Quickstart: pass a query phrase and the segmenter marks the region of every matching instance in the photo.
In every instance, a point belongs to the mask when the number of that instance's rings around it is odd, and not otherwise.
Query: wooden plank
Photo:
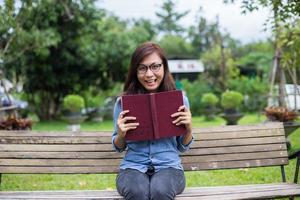
[[[236,146],[251,145],[270,144],[277,144],[282,143],[283,145],[286,141],[285,137],[262,137],[260,138],[253,138],[233,139],[216,140],[202,141],[194,141],[191,146],[191,148],[196,148],[213,147],[217,147]]]
[[[181,157],[182,161],[182,163],[201,162],[214,162],[227,161],[231,161],[244,160],[246,163],[246,160],[256,160],[270,158],[270,159],[275,158],[286,158],[289,156],[288,155],[286,151],[275,151],[271,152],[265,152],[247,153],[243,153],[225,154],[207,155],[201,156],[203,155],[191,156],[183,156]]]
[[[17,130],[13,130],[9,131],[1,130],[0,132],[0,136],[25,136],[23,135],[32,136],[46,136],[44,135],[57,137],[62,136],[70,136],[68,135],[76,136],[80,136],[84,137],[89,136],[97,136],[101,135],[106,136],[111,136],[113,130],[99,131],[81,131],[77,132],[65,131],[39,131]],[[269,122],[271,123],[257,124],[249,125],[221,126],[212,127],[204,128],[193,128],[193,133],[203,133],[222,132],[226,132],[241,131],[239,132],[250,130],[259,130],[282,129],[284,128],[282,123],[274,122]]]
[[[108,140],[103,139],[99,138],[51,138],[53,139],[45,138],[29,138],[31,139],[13,140],[5,139],[1,139],[0,150],[0,151],[4,149],[4,145],[8,145],[14,144],[18,145],[25,144],[23,145],[35,144],[36,146],[39,144],[47,145],[46,144],[50,145],[57,144],[65,145],[78,144],[100,144],[107,145],[112,147],[111,140],[111,138]],[[199,141],[195,140],[192,145],[192,147],[205,147],[218,146],[241,145],[260,144],[283,143],[285,142],[285,138],[284,136],[280,137],[268,137],[250,138],[246,138],[238,139],[234,138],[230,139],[206,140],[206,141],[201,140]],[[22,146],[18,146],[18,148],[22,148]]]
[[[119,171],[119,166],[98,166],[92,167],[94,166],[86,167],[39,167],[41,166],[35,167],[12,167],[8,166],[4,167],[0,166],[0,173],[8,173],[37,174],[46,174],[50,173],[57,174],[91,174],[96,173],[94,174],[101,173],[115,173]]]
[[[273,159],[263,159],[257,160],[237,161],[233,161],[225,162],[227,161],[219,162],[213,162],[193,163],[183,163],[183,168],[184,166],[185,171],[194,171],[203,170],[222,169],[227,169],[246,168],[257,167],[268,166],[272,166],[287,165],[288,163],[288,159],[286,158],[277,158]]]
[[[260,192],[268,192],[282,190],[282,191],[287,190],[298,190],[299,193],[300,191],[300,186],[295,184],[296,185],[290,184],[292,185],[285,185],[275,184],[267,186],[267,187],[262,184],[258,184],[256,185],[252,185],[245,187],[246,186],[239,187],[241,186],[234,186],[228,187],[230,186],[223,187],[217,186],[219,187],[203,188],[194,189],[190,190],[188,189],[182,194],[178,196],[184,197],[201,196],[219,195],[232,194],[241,194],[243,197],[243,193],[247,193],[251,192],[255,193]]]
[[[109,173],[113,172],[118,171],[119,167],[118,165],[118,161],[112,160],[110,164],[113,164],[109,166],[101,165],[95,166],[93,165],[89,167],[85,166],[81,167],[82,166],[70,166],[66,167],[56,166],[47,167],[37,166],[0,166],[0,173],[105,173]],[[183,166],[186,171],[204,170],[213,169],[227,169],[242,168],[262,166],[271,166],[282,165],[287,164],[288,160],[283,158],[279,158],[277,159],[272,159],[250,160],[246,161],[214,162],[189,163],[183,163]],[[113,162],[117,162],[114,165]]]
[[[231,186],[200,187],[194,188],[188,188],[181,194],[176,196],[176,200],[195,199],[200,198],[204,199],[206,198],[210,199],[219,197],[221,199],[225,198],[226,199],[233,198],[231,199],[248,198],[257,198],[262,197],[266,198],[266,195],[272,195],[271,198],[280,197],[284,197],[288,195],[299,195],[299,185],[294,184],[290,185],[272,184],[268,185],[264,184],[259,184],[255,185]],[[53,199],[58,198],[65,199],[74,197],[75,199],[82,198],[86,199],[90,198],[94,199],[115,198],[121,198],[115,190],[109,191],[101,190],[103,191],[44,191],[12,192],[0,192],[0,197],[4,198],[22,198],[49,198]],[[248,196],[251,194],[253,196]]]
[[[118,166],[122,159],[121,158],[105,159],[71,159],[67,158],[65,159],[0,159],[0,166],[59,166],[93,166],[98,165],[96,166],[107,165]],[[242,161],[247,162],[247,160],[257,160],[258,163],[261,160],[268,159],[287,158],[287,153],[283,151],[277,152],[254,153],[246,154],[235,154],[207,156],[190,156],[182,157],[182,164],[191,163],[199,163],[199,166],[201,163],[216,162],[220,162],[227,161],[227,163],[230,161],[235,163],[237,161]]]
[[[267,130],[258,130],[240,131],[224,132],[220,132],[214,133],[216,132],[208,133],[202,133],[194,134],[194,139],[197,140],[204,140],[223,139],[228,139],[235,138],[235,139],[239,138],[243,138],[262,137],[280,136],[284,136],[284,131],[283,129],[269,130],[271,129]]]
[[[47,150],[48,152],[55,151],[53,152],[61,151],[65,152],[80,151],[114,151],[112,145],[113,144],[64,144],[60,145],[46,144],[37,144],[33,145],[27,144],[29,145],[23,144],[0,144],[0,152],[2,151],[6,152],[13,151],[42,151],[46,152]]]
[[[99,146],[99,149],[91,149],[92,151],[86,151],[86,149],[76,149],[76,151],[65,151],[67,152],[59,151],[55,151],[51,152],[47,151],[43,152],[40,151],[36,152],[32,151],[32,152],[19,151],[15,152],[14,151],[4,152],[0,152],[0,158],[71,158],[79,158],[77,159],[84,158],[121,158],[124,156],[124,152],[122,153],[118,153],[114,151],[101,151]],[[243,148],[239,147],[239,146],[223,148],[223,147],[212,148],[192,149],[180,155],[182,156],[207,155],[221,154],[238,153],[264,152],[282,150],[286,150],[286,145],[278,144],[270,144],[266,145],[248,146],[243,146]],[[81,152],[78,150],[82,150]]]
[[[288,189],[284,190],[276,190],[260,191],[240,192],[233,193],[227,194],[206,195],[201,193],[198,195],[190,197],[182,197],[178,196],[175,200],[204,200],[208,199],[215,200],[213,199],[232,200],[251,199],[265,199],[280,198],[292,196],[299,196],[300,192],[300,190],[298,189]]]
[[[99,159],[104,158],[123,158],[123,157],[125,153],[109,152],[102,152],[98,151],[88,152],[85,151],[81,152],[42,152],[38,151],[40,152],[0,152],[0,158],[17,158],[21,159],[30,158],[32,159],[37,158],[51,159],[52,158],[63,159],[61,158],[76,159],[86,159],[95,158]]]
[[[214,193],[222,191],[226,191],[230,192],[237,191],[254,190],[258,188],[262,190],[271,189],[295,189],[300,188],[300,185],[292,183],[286,183],[280,182],[282,183],[278,183],[258,184],[250,184],[240,185],[220,186],[214,186],[194,187],[189,187],[185,189],[184,193],[179,196],[182,196],[187,195],[191,196],[191,194],[195,193],[199,193],[199,191],[201,191],[205,193],[214,192]]]
[[[111,137],[113,132],[114,131],[81,131],[77,132],[65,131],[39,131],[17,130],[13,130],[9,131],[1,130],[0,133],[0,137],[6,137],[4,136],[15,137],[45,137],[43,136],[52,137],[96,137],[100,136],[105,137]]]
[[[196,148],[198,149],[193,148],[181,154],[181,156],[190,155],[204,155],[219,154],[238,153],[242,153],[261,152],[275,151],[282,150],[286,150],[287,148],[285,144],[263,144],[261,145],[247,145],[242,147],[242,148],[239,146],[225,147],[227,148],[222,147],[202,148]],[[1,153],[0,156],[1,158]]]
[[[278,122],[272,122],[268,123],[259,124],[247,125],[234,125],[230,126],[226,125],[214,127],[200,128],[195,128],[193,129],[193,133],[202,133],[221,132],[226,132],[239,131],[256,130],[260,130],[279,129],[284,129],[283,124],[284,123]]]
[[[91,195],[95,196],[104,197],[110,197],[114,196],[116,197],[120,197],[120,196],[116,190],[65,190],[67,191],[61,190],[55,190],[51,191],[1,191],[0,194],[0,198],[2,195],[5,196],[26,197],[29,196],[46,196],[50,197],[59,195],[72,196],[83,196],[87,197]]]
[[[87,158],[85,159],[92,158],[122,158],[125,153],[118,153],[114,151],[104,151],[97,150],[93,151],[74,151],[68,152],[58,151],[48,152],[50,151],[42,152],[41,151],[35,152],[20,151],[16,152],[12,151],[6,152],[0,152],[0,158],[71,158],[69,159],[76,158]],[[240,146],[223,148],[222,147],[212,148],[192,149],[180,155],[183,156],[208,155],[220,154],[239,153],[263,152],[286,150],[286,145],[278,144],[269,144],[267,145],[247,146],[243,146],[243,148],[239,147]]]
[[[111,159],[105,158],[107,159],[0,159],[0,166],[25,166],[23,167],[30,166],[109,166],[119,166],[120,163],[122,159]]]
[[[109,137],[46,137],[40,136],[38,137],[10,137],[0,138],[0,144],[111,144],[112,142],[111,136]]]

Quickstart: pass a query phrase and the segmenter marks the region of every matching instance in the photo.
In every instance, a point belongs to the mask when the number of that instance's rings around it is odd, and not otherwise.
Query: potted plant
[[[298,117],[298,115],[296,111],[291,110],[286,107],[276,106],[272,106],[265,108],[264,113],[268,119],[268,121],[274,121],[283,122],[284,127],[286,135],[287,136],[300,127],[300,124],[295,122],[295,121]]]
[[[63,119],[65,119],[70,125],[70,127],[69,127],[72,131],[76,131],[80,129],[80,123],[82,123],[87,117],[82,115],[82,112],[81,112],[84,107],[85,103],[83,97],[79,96],[81,95],[70,94],[66,96],[65,96],[63,100],[63,106],[64,114]]]
[[[216,106],[219,101],[218,97],[215,94],[211,93],[206,93],[202,95],[201,102],[204,107],[205,119],[209,121],[209,120],[213,120],[215,118],[215,114],[217,111],[217,110]]]
[[[241,105],[243,101],[243,95],[240,93],[236,91],[225,91],[221,96],[221,105],[224,109],[224,114],[220,116],[222,116],[227,122],[227,125],[236,125],[239,119],[243,117],[243,114],[239,112],[239,108]]]

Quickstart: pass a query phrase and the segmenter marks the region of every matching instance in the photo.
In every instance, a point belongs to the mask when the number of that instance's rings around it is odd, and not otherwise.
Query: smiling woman
[[[112,137],[113,148],[118,152],[127,151],[121,163],[119,172],[116,183],[118,191],[126,199],[136,199],[140,200],[159,199],[174,199],[176,195],[182,193],[185,187],[185,178],[178,151],[182,152],[188,150],[193,138],[192,136],[191,115],[187,98],[183,97],[183,104],[169,116],[174,118],[172,123],[178,126],[182,125],[185,126],[187,133],[183,135],[143,141],[134,141],[125,138],[127,132],[137,128],[140,124],[136,116],[131,116],[130,110],[122,110],[120,97],[116,102],[114,110],[114,131]],[[132,55],[127,79],[124,86],[124,94],[136,95],[140,94],[164,92],[169,91],[176,90],[174,80],[169,70],[168,63],[164,52],[160,46],[151,42],[147,42],[138,46]],[[131,180],[129,185],[127,180]],[[141,104],[146,102],[137,102]]]

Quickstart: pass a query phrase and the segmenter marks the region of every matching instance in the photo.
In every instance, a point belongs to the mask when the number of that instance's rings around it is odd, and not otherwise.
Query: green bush
[[[73,112],[80,112],[83,107],[84,109],[85,103],[83,97],[79,96],[81,95],[70,94],[70,95],[65,96],[63,100],[63,108],[68,111]]]
[[[190,109],[192,113],[194,116],[198,116],[201,115],[202,112],[205,107],[205,106],[201,104],[201,98],[202,94],[211,92],[215,92],[212,88],[212,87],[208,85],[204,78],[199,77],[198,79],[192,82],[188,81],[187,79],[181,80],[182,86],[183,84],[183,89],[186,93],[187,98],[188,97],[190,105]]]
[[[211,93],[206,93],[202,95],[201,101],[202,105],[207,106],[216,106],[216,105],[219,101],[218,97],[215,94]]]
[[[268,80],[257,77],[253,78],[245,77],[246,76],[241,76],[241,77],[234,79],[230,79],[228,82],[228,88],[229,90],[233,90],[239,92],[243,94],[245,102],[244,103],[243,110],[250,112],[256,111],[260,112],[264,107],[265,109],[267,103],[266,99],[268,94],[269,89],[268,88]]]
[[[243,100],[243,96],[240,92],[232,91],[227,91],[223,93],[222,92],[221,100],[221,104],[224,109],[235,109],[242,105]]]

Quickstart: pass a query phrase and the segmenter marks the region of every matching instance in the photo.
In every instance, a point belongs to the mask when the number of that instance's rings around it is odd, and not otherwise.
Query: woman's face
[[[164,76],[164,66],[163,66],[161,58],[156,53],[152,53],[144,58],[137,68],[137,76],[138,80],[147,91],[152,92],[156,92],[162,81]]]

